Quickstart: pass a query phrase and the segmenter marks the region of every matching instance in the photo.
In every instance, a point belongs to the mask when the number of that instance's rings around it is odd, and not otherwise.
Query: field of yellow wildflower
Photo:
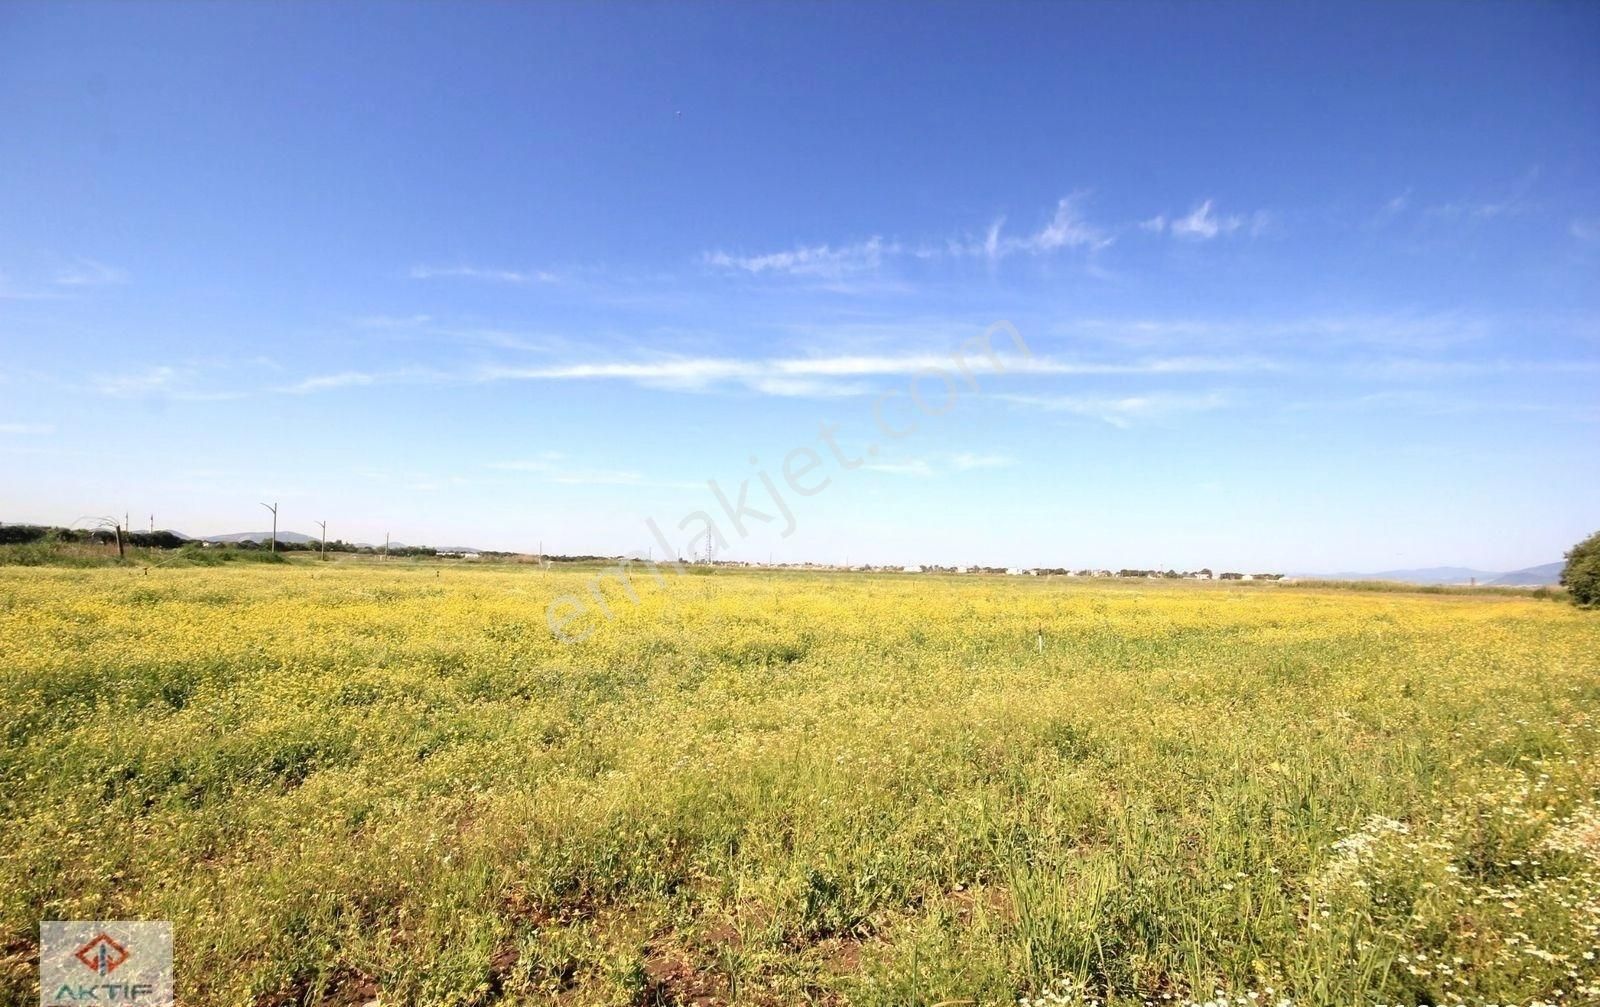
[[[38,923],[43,919],[172,919],[182,1004],[1108,1004],[1590,1004],[1600,994],[1600,616],[1537,597],[1336,591],[1283,586],[737,571],[639,581],[640,603],[613,596],[614,617],[577,645],[556,641],[544,616],[552,597],[586,593],[592,570],[300,562],[207,569],[0,568],[0,1003],[35,1003]]]

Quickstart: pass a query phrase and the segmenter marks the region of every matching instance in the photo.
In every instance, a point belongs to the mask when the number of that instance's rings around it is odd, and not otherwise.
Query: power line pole
[[[383,557],[384,556],[385,561],[388,557],[390,548],[390,533],[386,531],[386,538]]]
[[[326,561],[326,548],[327,544],[326,521],[319,521],[318,523],[321,528],[322,534],[321,549],[320,551],[322,560]]]
[[[260,504],[272,513],[273,519],[271,545],[271,552],[275,554],[276,550],[276,538],[278,514],[278,504],[275,502],[270,505],[263,503]]]

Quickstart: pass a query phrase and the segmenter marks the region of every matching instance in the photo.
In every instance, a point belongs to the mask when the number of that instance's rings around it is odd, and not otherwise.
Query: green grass
[[[586,594],[592,570],[303,562],[275,567],[0,569],[0,1003],[30,1003],[39,919],[155,918],[175,921],[183,1003],[590,1004],[865,1004],[1175,1003],[1251,994],[1303,1004],[1592,1002],[1600,985],[1592,952],[1600,932],[1600,619],[1568,606],[1516,595],[1358,592],[1227,584],[734,572],[639,585],[639,604],[610,591],[614,617],[580,645],[561,645],[545,627],[544,607],[558,594]]]
[[[189,545],[172,550],[126,546],[120,555],[115,544],[42,542],[0,545],[0,566],[52,566],[77,568],[100,567],[169,567],[214,566],[230,563],[284,563],[290,554],[256,550]]]

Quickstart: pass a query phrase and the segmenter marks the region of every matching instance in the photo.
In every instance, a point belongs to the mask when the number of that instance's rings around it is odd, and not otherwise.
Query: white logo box
[[[43,921],[40,925],[40,1007],[78,1007],[85,1004],[118,1004],[127,1007],[173,1007],[173,924],[169,921],[121,921]]]

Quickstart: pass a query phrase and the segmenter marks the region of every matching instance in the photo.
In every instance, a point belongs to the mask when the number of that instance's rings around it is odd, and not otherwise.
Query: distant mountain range
[[[1565,565],[1565,561],[1558,561],[1506,573],[1495,580],[1493,584],[1503,586],[1542,586],[1559,584],[1561,573]]]
[[[273,539],[273,533],[269,531],[261,532],[244,532],[204,537],[202,541],[210,543],[227,544],[245,542],[265,543]],[[319,541],[319,538],[300,533],[288,531],[280,531],[275,535],[279,542],[302,544]]]
[[[1345,572],[1329,574],[1298,574],[1293,576],[1318,579],[1393,581],[1426,585],[1465,585],[1473,583],[1482,586],[1542,586],[1558,584],[1564,562],[1557,561],[1510,572],[1499,572],[1460,567],[1440,567],[1383,571],[1372,573]]]

